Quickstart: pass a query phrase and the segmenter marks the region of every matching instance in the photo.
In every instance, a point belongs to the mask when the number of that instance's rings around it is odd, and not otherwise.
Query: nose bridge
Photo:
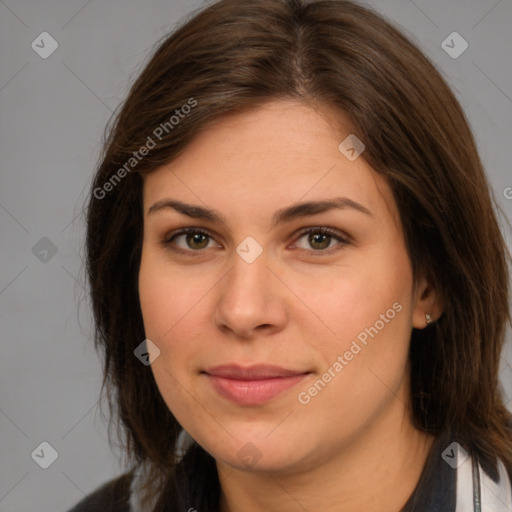
[[[275,282],[275,278],[268,267],[272,264],[268,259],[268,254],[263,251],[255,257],[253,252],[250,258],[246,258],[246,253],[239,254],[240,245],[237,254],[233,254],[232,267],[226,278],[222,280],[216,305],[215,319],[219,327],[228,328],[244,336],[249,336],[251,331],[261,325],[270,325],[277,327],[285,321],[285,308],[282,300],[282,295],[277,288],[280,284]],[[242,249],[247,248],[242,244],[240,244]],[[251,249],[250,244],[248,254]]]
[[[269,263],[267,255],[262,253],[257,257],[253,259],[245,259],[243,255],[241,256],[237,249],[237,254],[233,254],[232,265],[232,269],[225,283],[223,294],[226,297],[230,296],[243,298],[244,295],[252,296],[253,302],[264,296],[272,294],[269,283],[271,273],[267,267]]]

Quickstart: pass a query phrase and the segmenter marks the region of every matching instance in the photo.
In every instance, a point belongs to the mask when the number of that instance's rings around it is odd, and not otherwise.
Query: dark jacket
[[[72,508],[69,512],[130,512],[129,500],[130,494],[130,484],[133,476],[133,472],[128,472],[107,482],[93,492],[82,499],[77,505]]]

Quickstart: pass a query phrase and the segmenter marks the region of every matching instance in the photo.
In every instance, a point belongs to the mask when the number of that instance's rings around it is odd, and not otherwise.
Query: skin
[[[143,178],[144,236],[139,279],[140,299],[146,335],[161,350],[151,367],[163,399],[185,430],[216,459],[221,483],[220,511],[367,511],[396,512],[404,505],[417,483],[434,438],[415,429],[411,423],[408,351],[412,327],[425,328],[425,312],[437,319],[443,311],[434,289],[422,278],[415,284],[397,209],[388,184],[360,157],[350,162],[337,147],[353,131],[344,115],[329,108],[307,106],[298,102],[278,100],[244,113],[225,117],[203,130],[178,158]],[[217,394],[202,370],[224,363],[252,364],[267,363],[310,373],[297,385],[260,406],[239,405]],[[402,309],[305,405],[298,400],[298,394],[309,389],[349,349],[353,340],[397,303]],[[272,226],[273,212],[296,203],[334,198],[347,197],[368,209],[372,215],[347,207],[301,217]],[[191,218],[169,207],[148,213],[150,206],[167,198],[213,209],[223,216],[224,222]],[[250,235],[264,250],[258,258],[248,264],[235,249]],[[211,237],[181,235],[169,242],[174,231],[188,226],[207,230]],[[304,228],[330,227],[336,234],[312,239],[302,232]],[[252,464],[243,462],[237,454],[248,443],[254,444]]]

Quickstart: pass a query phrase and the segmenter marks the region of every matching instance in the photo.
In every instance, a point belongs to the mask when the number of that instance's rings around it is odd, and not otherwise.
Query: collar
[[[504,465],[502,461],[498,458],[498,474],[496,479],[493,479],[474,458],[470,457],[460,446],[457,446],[457,457],[459,465],[456,470],[457,474],[456,512],[464,512],[468,511],[479,512],[506,512],[512,510],[512,494],[511,483]]]
[[[510,512],[512,508],[512,492],[510,479],[503,463],[499,458],[496,462],[496,467],[484,467],[476,458],[471,456],[454,438],[450,433],[444,433],[435,440],[416,488],[401,512]]]

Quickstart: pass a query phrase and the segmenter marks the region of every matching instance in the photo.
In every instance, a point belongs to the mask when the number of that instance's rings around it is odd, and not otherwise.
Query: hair
[[[219,484],[214,458],[195,443],[179,463],[175,456],[181,426],[163,401],[150,368],[134,357],[134,350],[145,337],[137,286],[143,232],[142,177],[179,156],[198,133],[221,116],[253,110],[272,100],[292,99],[314,108],[321,105],[344,113],[366,148],[362,158],[389,183],[397,204],[415,281],[423,275],[439,293],[444,306],[443,316],[423,330],[412,329],[410,344],[412,420],[417,428],[436,436],[454,431],[463,445],[494,471],[499,456],[512,477],[512,449],[511,416],[505,406],[499,380],[499,363],[507,326],[510,322],[508,251],[500,231],[493,198],[469,123],[458,101],[438,70],[407,37],[379,14],[350,0],[221,0],[194,13],[158,45],[105,130],[102,151],[87,206],[86,261],[96,332],[96,348],[102,352],[104,373],[102,388],[106,395],[129,461],[149,468],[152,482],[161,482],[161,494],[154,510],[186,510],[192,506],[202,511],[218,510]],[[155,142],[144,157],[134,158],[134,154],[150,141]],[[181,112],[178,122],[169,123],[169,116]]]

